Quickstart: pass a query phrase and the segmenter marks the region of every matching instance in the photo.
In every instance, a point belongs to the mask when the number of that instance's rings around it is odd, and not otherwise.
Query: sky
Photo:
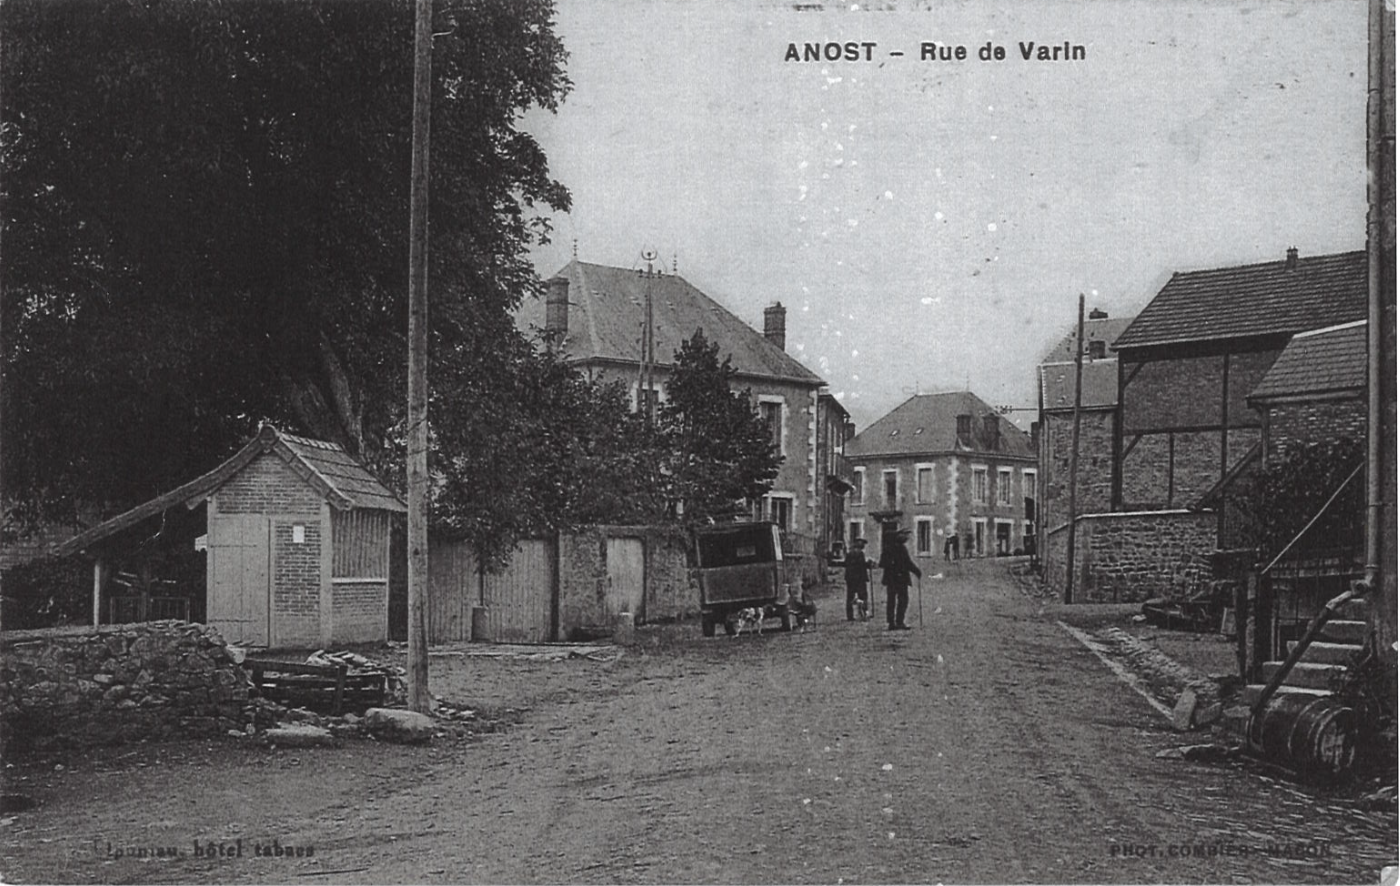
[[[1282,260],[1289,246],[1306,256],[1365,248],[1366,6],[1364,0],[989,2],[776,3],[756,0],[559,0],[556,27],[568,51],[572,91],[556,114],[530,112],[522,122],[546,151],[552,172],[572,193],[572,211],[554,216],[554,241],[531,255],[540,274],[551,275],[570,260],[639,268],[646,250],[759,330],[764,307],[778,300],[787,307],[787,350],[821,376],[862,429],[914,394],[969,389],[1025,427],[1034,419],[1036,363],[1046,350],[1073,329],[1079,295],[1116,318],[1140,311],[1174,271]],[[1025,60],[1025,44],[1064,46],[1084,47],[1079,60]],[[841,43],[835,60],[800,61],[807,44]]]

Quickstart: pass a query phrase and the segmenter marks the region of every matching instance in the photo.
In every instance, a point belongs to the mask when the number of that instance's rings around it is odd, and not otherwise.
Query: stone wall
[[[1112,502],[1114,413],[1111,409],[1086,409],[1081,411],[1079,449],[1076,482],[1076,509],[1081,513],[1095,513],[1110,510]],[[1073,415],[1067,412],[1046,413],[1041,431],[1045,493],[1040,512],[1044,530],[1054,529],[1068,520],[1069,479],[1073,433]]]
[[[691,575],[687,560],[688,539],[672,529],[655,527],[591,526],[574,533],[561,534],[559,541],[559,639],[612,631],[614,614],[608,611],[607,538],[639,538],[643,545],[643,594],[641,611],[633,615],[639,623],[661,621],[698,613],[699,591]]]
[[[1082,516],[1077,523],[1075,584],[1072,603],[1105,603],[1136,602],[1155,597],[1186,597],[1202,589],[1210,577],[1210,556],[1216,547],[1216,515],[1212,512],[1174,511],[1113,513]],[[1063,600],[1066,577],[1065,557],[1068,535],[1066,526],[1048,533],[1044,562],[1045,583]]]
[[[0,634],[0,741],[6,749],[41,750],[53,747],[76,748],[147,739],[214,736],[245,726],[250,684],[244,670],[230,658],[222,637],[209,626],[172,621],[19,631]]]
[[[1344,438],[1360,441],[1366,439],[1367,427],[1366,403],[1360,398],[1354,399],[1272,404],[1267,411],[1268,445],[1267,457],[1270,461],[1282,458],[1285,451],[1290,445],[1315,443]]]

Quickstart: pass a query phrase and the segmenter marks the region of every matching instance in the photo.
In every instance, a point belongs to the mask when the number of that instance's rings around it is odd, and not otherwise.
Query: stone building
[[[1065,561],[1066,547],[1047,537],[1045,574],[1066,573],[1065,597],[1073,601],[1133,601],[1161,595],[1187,595],[1202,589],[1210,574],[1210,553],[1231,545],[1227,508],[1211,505],[1226,499],[1231,486],[1260,462],[1264,448],[1264,418],[1249,402],[1295,334],[1364,320],[1366,312],[1366,257],[1364,251],[1302,258],[1291,248],[1283,261],[1176,273],[1118,337],[1112,348],[1118,356],[1110,508],[1095,514],[1081,508],[1076,524],[1073,570]]]
[[[1111,509],[1113,445],[1117,406],[1117,356],[1110,350],[1114,341],[1127,327],[1133,318],[1111,318],[1104,312],[1096,309],[1085,319],[1080,400],[1080,430],[1076,500],[1076,510],[1083,514]],[[1036,436],[1039,462],[1038,525],[1042,551],[1044,534],[1064,525],[1068,517],[1068,489],[1075,396],[1075,345],[1078,331],[1073,331],[1047,352],[1037,370],[1038,394],[1038,416]]]
[[[854,434],[854,425],[847,410],[832,394],[823,391],[818,398],[817,429],[817,476],[823,479],[822,493],[825,499],[821,511],[823,519],[818,531],[817,548],[830,561],[843,554],[846,528],[845,505],[847,495],[852,491],[850,463],[845,454],[846,443]]]
[[[1365,439],[1367,428],[1366,399],[1366,320],[1296,334],[1247,400],[1260,414],[1263,463],[1278,459],[1292,444],[1307,444],[1344,438],[1359,442]]]
[[[1295,333],[1366,319],[1366,256],[1363,251],[1303,258],[1290,248],[1285,260],[1243,266],[1175,273],[1114,344],[1119,358],[1119,422],[1115,442],[1114,508],[1121,510],[1167,509],[1192,505],[1220,485],[1261,447],[1262,418],[1247,402]]]
[[[872,541],[872,555],[877,555],[881,524],[894,523],[911,531],[910,552],[917,558],[942,558],[954,537],[962,557],[1020,554],[1035,531],[1026,504],[1034,496],[1037,480],[1036,455],[1030,437],[969,391],[914,396],[852,438],[845,449],[852,467],[853,489],[848,502],[847,542],[863,537]]]
[[[817,450],[826,437],[818,431],[819,400],[825,382],[786,352],[786,309],[777,303],[764,310],[764,331],[760,333],[680,276],[599,265],[572,260],[548,281],[545,300],[527,299],[516,313],[517,324],[527,331],[542,335],[562,352],[567,362],[591,379],[625,384],[630,391],[633,408],[667,401],[665,383],[680,345],[699,330],[731,360],[737,385],[750,391],[756,410],[768,421],[783,459],[770,493],[754,504],[755,516],[778,523],[813,556],[821,530],[827,524],[827,474],[818,469],[826,460]],[[649,359],[644,361],[643,332],[649,302],[654,330]],[[650,382],[643,362],[651,364]]]

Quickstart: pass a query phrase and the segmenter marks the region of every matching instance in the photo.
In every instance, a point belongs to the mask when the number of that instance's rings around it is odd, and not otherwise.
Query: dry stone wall
[[[173,621],[7,632],[0,636],[0,741],[5,749],[26,750],[85,747],[145,739],[213,736],[244,727],[250,717],[248,676],[232,658],[220,634],[209,626]]]
[[[1081,517],[1077,525],[1074,603],[1109,603],[1136,602],[1155,597],[1186,597],[1202,589],[1210,577],[1210,557],[1216,546],[1216,515],[1211,512],[1174,511],[1104,514]],[[1064,527],[1049,532],[1043,559],[1046,585],[1057,596],[1062,597],[1066,579],[1065,550],[1069,534]]]

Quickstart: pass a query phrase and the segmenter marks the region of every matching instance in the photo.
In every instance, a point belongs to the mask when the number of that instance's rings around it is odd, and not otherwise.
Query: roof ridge
[[[1317,329],[1305,331],[1294,334],[1294,339],[1305,338],[1346,329],[1361,326],[1367,325],[1367,318]]]
[[[1287,258],[1241,264],[1173,271],[1173,276],[1236,271],[1273,266],[1287,266]],[[1332,253],[1327,253],[1315,255],[1304,255],[1300,254],[1296,256],[1296,263],[1300,265],[1307,262],[1316,262],[1332,259],[1338,259],[1364,253],[1364,249]]]

